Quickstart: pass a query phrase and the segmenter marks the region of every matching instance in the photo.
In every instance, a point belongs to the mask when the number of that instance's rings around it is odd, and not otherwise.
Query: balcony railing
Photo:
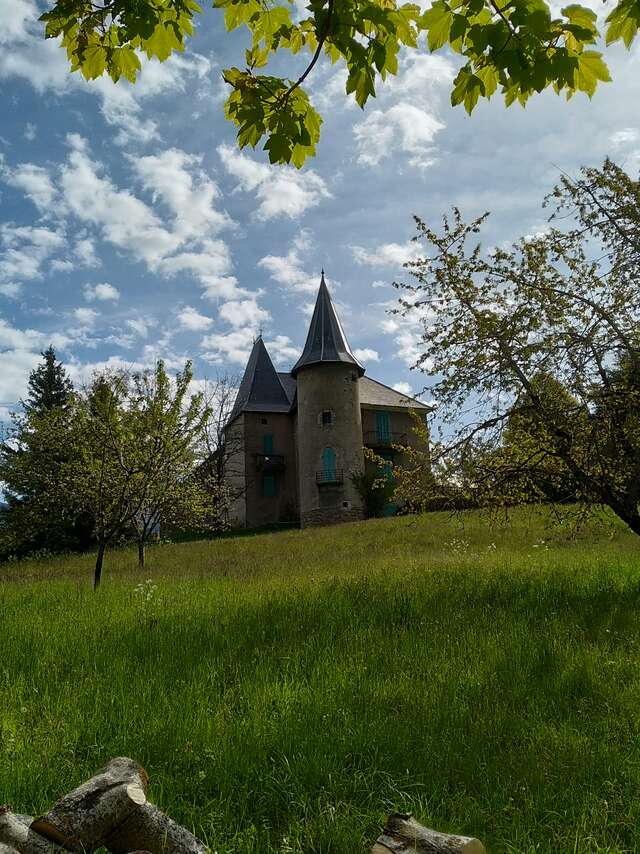
[[[371,430],[364,433],[364,443],[367,447],[378,448],[390,447],[393,445],[405,445],[407,442],[407,433],[403,433],[386,431]]]
[[[260,471],[265,473],[280,472],[285,470],[285,459],[284,455],[276,454],[270,454],[258,453],[255,455],[256,461],[256,468]]]
[[[316,482],[318,485],[343,483],[344,479],[343,469],[324,469],[316,472]]]

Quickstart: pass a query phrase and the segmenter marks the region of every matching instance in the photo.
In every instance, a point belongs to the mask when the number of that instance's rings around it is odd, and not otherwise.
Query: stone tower
[[[351,351],[331,301],[323,272],[315,306],[303,353],[291,372],[297,383],[297,440],[300,518],[302,526],[363,518],[362,501],[351,479],[351,473],[364,471],[363,444],[359,382],[365,371]]]

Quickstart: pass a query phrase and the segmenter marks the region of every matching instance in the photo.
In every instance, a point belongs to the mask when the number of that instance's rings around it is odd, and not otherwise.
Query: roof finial
[[[324,283],[324,278],[325,274],[324,267],[322,267],[321,270],[321,283]]]

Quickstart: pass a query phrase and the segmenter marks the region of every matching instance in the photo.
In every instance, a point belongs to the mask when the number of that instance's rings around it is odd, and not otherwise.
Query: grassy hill
[[[365,852],[391,809],[411,810],[427,826],[480,836],[492,852],[636,852],[640,807],[640,541],[608,517],[575,535],[566,525],[552,528],[546,513],[523,509],[493,528],[477,513],[380,520],[331,528],[161,546],[149,550],[149,567],[140,575],[131,549],[109,554],[102,590],[91,593],[92,555],[3,565],[0,574],[0,801],[36,814],[114,755],[132,755],[146,766],[152,779],[151,798],[202,836],[219,852]]]

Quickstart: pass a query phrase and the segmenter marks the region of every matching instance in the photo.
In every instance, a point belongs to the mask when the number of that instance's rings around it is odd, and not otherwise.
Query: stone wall
[[[301,516],[301,527],[307,527],[329,525],[345,522],[354,522],[364,519],[364,513],[362,508],[355,508],[347,509],[339,507],[328,507],[308,511]]]

